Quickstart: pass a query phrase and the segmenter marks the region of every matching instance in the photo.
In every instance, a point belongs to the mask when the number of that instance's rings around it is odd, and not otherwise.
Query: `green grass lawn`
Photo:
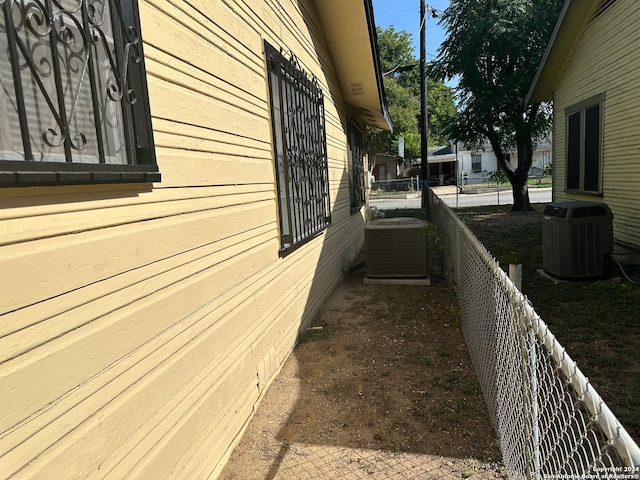
[[[528,179],[528,184],[529,188],[552,188],[552,176],[543,176],[539,178],[534,177]],[[467,184],[464,188],[468,190],[473,190],[496,189],[497,187],[496,183],[491,181],[481,183],[473,184]],[[500,184],[500,189],[511,189],[511,184],[507,182]]]

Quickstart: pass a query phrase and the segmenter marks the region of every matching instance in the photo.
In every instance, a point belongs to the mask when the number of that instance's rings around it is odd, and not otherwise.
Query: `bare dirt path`
[[[411,479],[506,478],[499,463],[499,449],[459,326],[454,294],[445,283],[429,287],[362,285],[363,272],[347,276],[311,325],[322,329],[308,330],[271,386],[221,476],[223,480],[276,479]]]

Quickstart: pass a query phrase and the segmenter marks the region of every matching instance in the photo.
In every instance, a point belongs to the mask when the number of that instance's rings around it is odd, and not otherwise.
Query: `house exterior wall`
[[[477,152],[481,157],[481,170],[478,172],[474,172],[472,167],[473,163],[472,155],[477,153],[465,150],[458,153],[459,169],[459,176],[466,174],[466,178],[469,183],[478,183],[487,181],[487,176],[498,169],[498,163],[496,155],[490,147],[486,146],[484,150]],[[541,169],[547,164],[552,162],[551,149],[551,145],[544,143],[537,146],[532,155],[532,169]],[[511,152],[511,164],[513,168],[517,168],[518,161],[516,152]]]
[[[466,151],[458,154],[461,160],[460,173],[463,177],[466,173],[466,178],[469,183],[477,183],[486,180],[487,175],[491,172],[497,170],[497,160],[492,150],[478,151],[477,155],[481,155],[481,168],[480,172],[474,172],[472,166],[473,162],[472,155],[474,153]]]
[[[636,74],[640,69],[640,51],[637,47],[640,40],[640,3],[634,0],[618,0],[600,15],[589,23],[583,31],[565,66],[554,91],[554,141],[553,192],[555,201],[576,200],[590,200],[603,201],[609,205],[614,215],[614,236],[617,240],[635,245],[640,245],[640,196],[637,191],[640,180],[640,135],[640,77]],[[566,191],[566,127],[565,108],[600,94],[604,94],[602,120],[602,195],[590,195]]]
[[[363,213],[350,213],[346,127],[347,113],[311,0],[231,0],[226,2],[150,0],[139,3],[157,157],[163,180],[160,184],[10,188],[0,189],[0,283],[0,478],[216,478],[263,394],[295,344],[299,330],[308,323],[341,277],[343,264],[355,255],[363,243]],[[294,52],[303,68],[318,77],[325,96],[332,224],[324,233],[283,258],[279,256],[279,235],[264,45],[262,40]]]
[[[398,178],[398,159],[399,158],[387,155],[374,155],[373,158],[372,166],[370,166],[377,181],[383,181],[396,180]]]
[[[471,152],[459,150],[457,155],[458,163],[456,170],[457,172],[457,184],[462,185],[464,180],[468,183],[470,176],[480,174],[472,174],[472,161]]]
[[[461,165],[462,171],[461,175],[466,174],[466,179],[469,184],[486,182],[489,175],[498,169],[498,161],[496,156],[492,149],[488,148],[484,150],[476,153],[481,156],[481,169],[478,173],[473,171],[473,160],[472,156],[475,152],[466,151],[462,154],[459,153],[459,156],[462,161]],[[515,169],[517,166],[517,155],[514,151],[511,155],[511,164]]]
[[[546,165],[552,164],[552,153],[551,145],[546,146],[541,146],[533,152],[532,161],[532,169],[543,170]]]

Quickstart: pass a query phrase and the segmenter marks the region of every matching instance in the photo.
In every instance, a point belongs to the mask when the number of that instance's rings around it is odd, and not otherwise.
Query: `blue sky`
[[[373,0],[374,14],[376,25],[385,29],[393,24],[395,30],[404,30],[411,34],[415,45],[414,52],[415,57],[419,59],[419,42],[420,38],[419,27],[420,0]],[[445,33],[443,29],[437,25],[438,20],[428,15],[426,22],[427,27],[426,31],[427,61],[432,60],[437,54],[438,47],[445,37]],[[449,0],[435,0],[430,2],[427,0],[428,5],[440,11],[445,10],[449,3]]]

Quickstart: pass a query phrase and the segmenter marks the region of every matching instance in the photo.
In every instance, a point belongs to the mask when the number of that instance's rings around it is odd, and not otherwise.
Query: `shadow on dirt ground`
[[[311,325],[271,386],[221,476],[224,480],[269,479],[375,479],[506,478],[499,462],[499,448],[461,332],[454,293],[437,272],[432,273],[432,287],[363,285],[364,272],[360,271],[346,277]]]

